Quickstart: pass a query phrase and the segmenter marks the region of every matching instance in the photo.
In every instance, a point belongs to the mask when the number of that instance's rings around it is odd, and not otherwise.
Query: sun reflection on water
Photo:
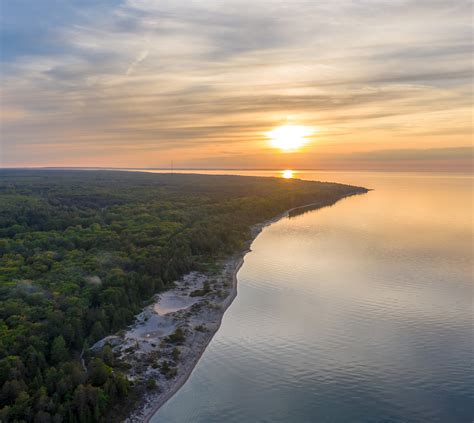
[[[294,176],[294,172],[291,170],[288,169],[281,172],[283,178],[288,179],[292,179]]]

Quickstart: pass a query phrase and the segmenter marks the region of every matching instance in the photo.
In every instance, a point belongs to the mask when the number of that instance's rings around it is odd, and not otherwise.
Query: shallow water
[[[153,418],[153,422],[443,422],[473,422],[474,379],[472,369],[472,178],[464,175],[429,174],[305,172],[295,176],[309,179],[351,183],[376,189],[367,194],[344,199],[333,206],[282,220],[264,229],[252,246],[238,275],[238,296],[226,313],[221,327],[185,385]]]
[[[160,297],[159,301],[155,304],[154,309],[155,312],[160,315],[164,315],[184,309],[188,308],[197,302],[199,299],[194,297],[190,297],[186,295],[180,295],[173,292],[164,292]]]

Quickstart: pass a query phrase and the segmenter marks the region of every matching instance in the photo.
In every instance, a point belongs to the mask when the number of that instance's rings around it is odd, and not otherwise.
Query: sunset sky
[[[468,170],[472,162],[472,76],[471,2],[462,0],[342,0],[334,1],[220,0],[1,0],[2,85],[0,165],[7,167],[36,166],[169,167],[172,160],[175,167],[214,168],[275,168]],[[284,152],[272,145],[268,133],[283,125],[297,125],[312,129],[304,145],[296,151]]]

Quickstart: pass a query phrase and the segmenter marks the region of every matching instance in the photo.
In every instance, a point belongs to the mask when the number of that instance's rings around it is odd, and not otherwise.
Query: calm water
[[[342,200],[334,206],[280,221],[266,228],[254,242],[238,275],[238,296],[226,313],[221,327],[186,384],[154,417],[153,422],[203,422],[444,422],[473,422],[474,379],[472,365],[473,342],[472,321],[472,177],[458,175],[327,172],[298,174],[300,178],[353,183],[376,189],[368,194]]]

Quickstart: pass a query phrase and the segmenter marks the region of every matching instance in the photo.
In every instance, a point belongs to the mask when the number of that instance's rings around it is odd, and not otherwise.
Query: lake
[[[369,193],[341,200],[333,206],[281,220],[264,229],[254,242],[238,275],[238,296],[225,314],[222,325],[185,385],[152,419],[153,423],[268,422],[436,422],[473,422],[474,380],[473,374],[472,235],[472,177],[468,175],[358,172],[302,172],[294,175],[303,179],[349,183],[375,189]],[[273,172],[231,172],[246,175],[269,175]]]

